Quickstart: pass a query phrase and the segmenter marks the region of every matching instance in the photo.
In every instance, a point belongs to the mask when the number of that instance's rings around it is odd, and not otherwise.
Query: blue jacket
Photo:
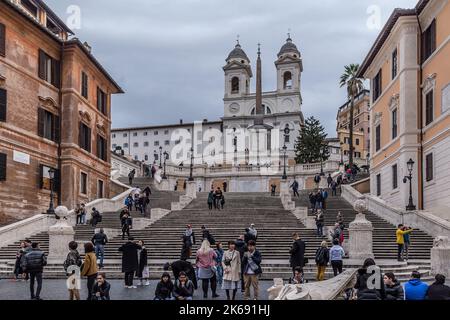
[[[421,279],[410,279],[405,285],[405,300],[425,300],[426,294],[428,290],[428,285],[420,280]]]

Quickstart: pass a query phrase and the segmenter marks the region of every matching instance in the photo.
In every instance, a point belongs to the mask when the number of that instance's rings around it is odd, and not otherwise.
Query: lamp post
[[[165,180],[167,180],[166,171],[166,160],[168,159],[169,155],[167,151],[166,151],[163,153],[164,157],[164,170],[162,179]]]
[[[321,168],[320,176],[322,177],[326,176],[325,175],[323,168],[323,150],[321,150],[320,156],[321,156],[320,160]]]
[[[286,159],[287,147],[285,144],[282,149],[283,149],[283,165],[284,169],[283,173],[282,180],[287,180],[286,163]]]
[[[159,159],[160,157],[160,165],[159,166],[161,169],[162,165],[162,146],[159,147],[160,155]]]
[[[158,155],[155,149],[154,152],[154,165],[156,165],[156,163]]]
[[[409,202],[405,209],[408,211],[414,211],[416,210],[416,206],[413,204],[412,189],[412,175],[413,167],[415,163],[411,158],[407,163],[407,167],[409,174],[409,175],[404,177],[403,182],[406,183],[407,183],[409,179]]]
[[[194,158],[194,150],[191,146],[190,153],[191,151],[191,156],[190,171],[190,175],[188,181],[194,181],[193,174],[193,168],[194,162],[193,164]]]
[[[51,167],[48,171],[50,180],[50,200],[49,207],[47,211],[47,214],[50,215],[55,215],[54,205],[53,200],[53,194],[54,184],[55,174],[56,170],[52,168]]]

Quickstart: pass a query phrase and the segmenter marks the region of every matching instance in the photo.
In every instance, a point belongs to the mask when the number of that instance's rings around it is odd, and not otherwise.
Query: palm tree
[[[341,88],[345,86],[347,87],[347,93],[351,103],[350,108],[349,135],[350,135],[349,140],[350,147],[349,148],[349,167],[351,168],[353,165],[353,158],[354,152],[353,138],[354,116],[354,104],[355,100],[358,95],[364,88],[363,79],[357,77],[357,73],[359,68],[359,64],[351,64],[344,67],[345,70],[340,79],[340,86]]]

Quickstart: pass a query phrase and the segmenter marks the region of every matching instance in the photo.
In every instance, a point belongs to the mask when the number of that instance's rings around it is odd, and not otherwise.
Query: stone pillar
[[[49,227],[49,254],[48,259],[49,263],[62,263],[65,259],[69,250],[67,245],[72,241],[74,241],[74,237],[75,233],[72,226],[67,222],[66,218],[68,215],[68,208],[61,206],[55,209],[56,215],[60,217],[55,224]]]
[[[434,277],[437,274],[441,274],[448,278],[450,277],[450,245],[448,237],[437,237],[434,241],[433,249],[432,247],[431,252],[431,273]]]
[[[348,247],[350,259],[363,260],[369,258],[374,258],[373,249],[373,237],[372,239],[373,228],[372,223],[366,219],[364,212],[367,208],[366,204],[364,200],[357,200],[355,203],[354,208],[358,213],[354,221],[350,223],[349,228],[349,247]]]
[[[288,194],[289,196],[289,182],[286,180],[281,180],[280,183],[280,197],[283,197],[283,195]]]
[[[169,181],[168,179],[163,179],[161,182],[161,190],[165,191],[173,191],[171,190],[170,190],[170,186]]]
[[[186,196],[187,196],[193,199],[197,198],[197,185],[195,181],[188,181],[187,183],[186,192]]]

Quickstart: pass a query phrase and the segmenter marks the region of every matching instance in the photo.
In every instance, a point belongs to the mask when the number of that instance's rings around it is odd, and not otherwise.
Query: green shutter
[[[7,106],[7,92],[5,89],[1,89],[0,87],[0,121],[5,122],[6,122]]]
[[[0,181],[4,181],[6,180],[7,164],[7,155],[2,153],[0,153]]]

